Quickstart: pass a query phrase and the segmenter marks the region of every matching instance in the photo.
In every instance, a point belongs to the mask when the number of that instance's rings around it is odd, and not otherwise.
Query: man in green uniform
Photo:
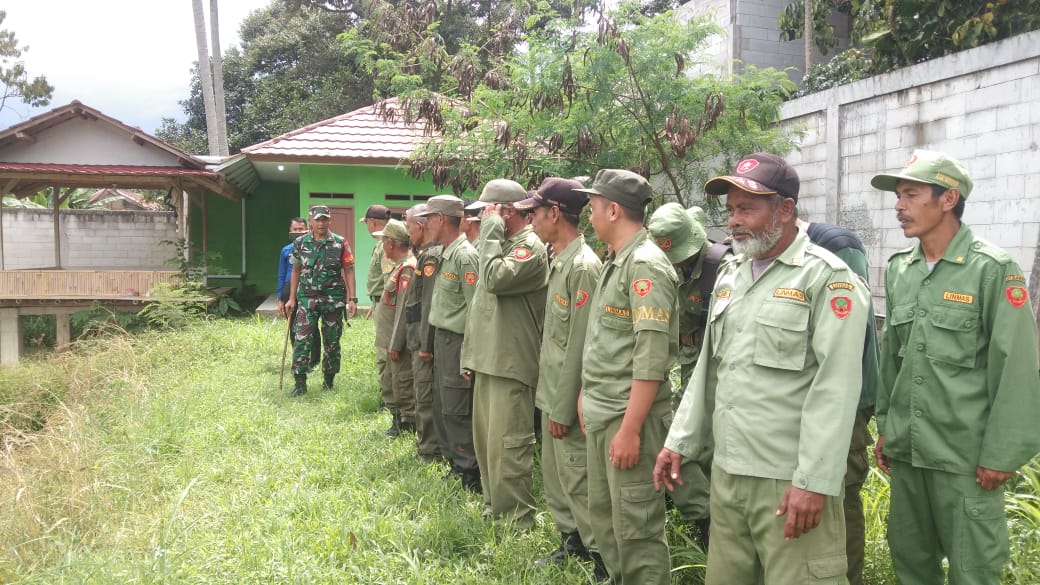
[[[655,493],[651,475],[655,454],[661,449],[671,418],[669,372],[677,357],[678,320],[675,316],[678,279],[666,256],[654,245],[643,225],[646,206],[652,198],[652,190],[645,178],[631,171],[610,169],[599,171],[590,190],[590,222],[598,239],[613,251],[606,261],[589,304],[589,321],[583,358],[583,385],[579,414],[586,428],[589,514],[595,543],[615,584],[649,585],[670,583],[670,562],[665,530],[665,503],[663,494]]]
[[[331,216],[327,205],[311,206],[309,213],[311,231],[295,240],[291,257],[293,269],[290,284],[290,297],[285,305],[287,314],[295,314],[296,321],[292,368],[296,384],[290,396],[299,396],[307,391],[307,373],[310,367],[311,344],[314,337],[311,333],[321,324],[321,335],[324,345],[322,365],[324,377],[323,389],[330,390],[340,366],[340,340],[343,324],[342,312],[345,305],[351,318],[357,311],[354,274],[354,254],[343,238],[329,230]]]
[[[735,258],[720,267],[709,309],[709,319],[701,354],[653,472],[655,485],[670,489],[679,481],[682,458],[712,462],[710,481],[711,534],[705,584],[762,583],[798,583],[845,584],[846,563],[842,489],[849,443],[861,386],[860,370],[869,293],[858,277],[835,255],[814,245],[796,226],[799,176],[780,156],[757,152],[740,161],[732,175],[711,179],[704,188],[709,195],[725,194]]]
[[[483,207],[480,237],[478,241],[480,278],[472,300],[461,361],[462,369],[474,373],[473,411],[473,437],[484,493],[486,509],[495,521],[523,528],[533,527],[535,507],[533,482],[535,439],[533,426],[534,392],[538,377],[538,358],[548,273],[546,249],[528,224],[526,213],[511,206],[526,198],[526,190],[516,182],[506,179],[495,179],[485,185],[477,205]]]
[[[711,245],[703,225],[695,216],[699,208],[687,210],[677,203],[667,203],[658,208],[652,215],[648,223],[649,232],[675,269],[680,281],[678,290],[679,352],[682,384],[672,401],[673,408],[677,408],[698,356],[706,320],[704,314],[706,308],[701,280],[703,264]],[[671,494],[672,500],[689,524],[697,526],[700,545],[705,552],[708,548],[710,519],[709,502],[709,481],[705,471],[708,467],[691,460],[685,460],[682,469],[683,485],[677,487]]]
[[[406,212],[406,222],[413,247],[418,251],[415,275],[406,293],[404,311],[397,318],[404,321],[405,344],[412,356],[413,379],[415,399],[415,421],[418,438],[418,455],[429,462],[443,457],[434,421],[433,406],[433,330],[429,323],[434,283],[438,272],[443,246],[431,240],[427,217],[423,215],[427,208],[426,204],[417,204]],[[397,346],[400,326],[397,326],[392,345]]]
[[[581,366],[591,298],[603,264],[585,241],[579,229],[580,217],[589,197],[579,181],[550,177],[542,182],[532,197],[513,204],[518,209],[531,210],[533,230],[542,241],[556,251],[550,261],[544,325],[541,342],[535,404],[541,410],[542,465],[544,488],[547,505],[562,539],[560,547],[549,556],[537,561],[541,565],[564,562],[568,555],[585,560],[595,559],[599,578],[607,578],[601,559],[595,549],[589,517],[585,437],[577,423],[577,402],[581,387]]]
[[[895,574],[902,585],[941,585],[944,581],[943,556],[948,560],[949,582],[960,585],[998,585],[1009,554],[1002,485],[1040,451],[1040,380],[1038,376],[1037,330],[1022,271],[1005,251],[975,236],[960,218],[973,184],[962,164],[941,152],[917,150],[900,173],[875,175],[871,183],[875,188],[895,192],[897,218],[906,237],[919,239],[917,244],[892,256],[886,270],[886,318],[881,347],[881,379],[877,402],[878,439],[874,450],[879,468],[891,475],[891,502],[887,532]]]
[[[391,217],[389,208],[383,205],[372,205],[366,211],[365,216],[358,221],[365,224],[368,231],[373,238],[377,240],[368,266],[366,290],[370,303],[369,308],[366,314],[366,319],[372,318],[383,292],[383,288],[388,274],[394,265],[386,258],[378,237],[373,234],[383,229]],[[377,372],[382,396],[392,392],[391,387],[390,373],[387,364],[386,348],[376,345],[376,358]]]
[[[415,272],[416,260],[411,251],[410,238],[406,225],[398,220],[391,219],[376,235],[381,238],[385,258],[394,263],[384,285],[384,291],[375,311],[376,346],[386,348],[390,375],[390,393],[383,393],[383,403],[392,415],[392,423],[386,434],[390,437],[397,437],[402,432],[415,431],[415,403],[411,355],[406,343],[405,320],[399,318],[404,312],[404,299]]]
[[[441,444],[441,452],[451,461],[451,469],[446,478],[458,478],[464,487],[478,493],[481,489],[480,474],[473,445],[472,426],[472,383],[461,375],[461,353],[467,321],[468,309],[478,282],[478,253],[459,230],[463,212],[461,199],[450,195],[439,195],[428,199],[426,210],[420,215],[427,217],[430,241],[440,242],[444,247],[432,295],[429,323],[434,330],[433,363],[434,370],[433,399],[434,421]]]

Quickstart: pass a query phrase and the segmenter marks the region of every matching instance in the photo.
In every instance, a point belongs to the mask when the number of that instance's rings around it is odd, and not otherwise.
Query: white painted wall
[[[61,261],[63,269],[125,269],[170,270],[176,268],[165,262],[176,254],[173,246],[160,244],[162,240],[173,241],[177,239],[177,220],[173,212],[113,211],[89,210],[62,210],[60,217]],[[7,270],[54,267],[53,209],[18,209],[4,208],[3,213],[3,266]]]
[[[35,141],[30,143],[15,142],[0,152],[0,160],[8,162],[102,165],[110,164],[156,166],[179,166],[176,157],[147,142],[139,144],[132,140],[133,135],[123,129],[104,121],[75,118],[53,127],[38,134]]]
[[[978,235],[1007,250],[1026,273],[1035,308],[1040,282],[1040,156],[1040,31],[1036,31],[788,102],[782,109],[784,127],[804,131],[799,150],[787,156],[802,177],[801,213],[809,220],[841,224],[855,231],[867,245],[876,299],[881,300],[883,270],[889,256],[913,243],[904,237],[895,219],[893,194],[876,190],[868,183],[876,173],[899,171],[915,148],[945,151],[963,162],[976,184],[966,203],[964,220]]]

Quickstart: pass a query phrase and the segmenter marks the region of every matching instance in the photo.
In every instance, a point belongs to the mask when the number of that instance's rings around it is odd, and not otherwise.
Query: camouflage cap
[[[482,208],[489,204],[511,204],[527,198],[527,191],[517,182],[507,179],[493,179],[485,185],[478,200],[466,207],[469,209],[477,209]]]
[[[310,207],[309,212],[309,216],[311,219],[315,219],[323,217],[326,218],[331,218],[330,209],[325,205],[315,205]]]
[[[463,217],[463,203],[461,199],[452,195],[437,195],[426,200],[426,207],[423,211],[418,211],[413,215],[420,216],[426,216],[438,214],[454,217]]]
[[[629,209],[638,210],[643,210],[652,198],[653,192],[649,182],[639,174],[624,169],[603,169],[598,172],[590,188],[575,190],[602,196],[609,200]]]
[[[915,150],[910,159],[898,174],[878,174],[871,181],[872,186],[878,189],[886,191],[895,191],[898,181],[907,180],[940,186],[945,189],[958,189],[962,198],[967,199],[973,187],[973,182],[967,171],[959,161],[942,152],[923,150]]]
[[[670,263],[678,264],[698,253],[708,239],[703,225],[693,219],[692,215],[679,204],[674,202],[663,205],[652,214],[648,223],[648,228],[658,246],[666,255]]]
[[[374,232],[373,235],[377,237],[384,237],[401,242],[410,243],[410,237],[405,223],[399,220],[391,219],[387,223],[382,230]]]

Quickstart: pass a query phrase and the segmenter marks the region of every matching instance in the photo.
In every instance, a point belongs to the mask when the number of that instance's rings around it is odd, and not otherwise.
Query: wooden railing
[[[87,299],[142,298],[147,296],[150,289],[158,283],[177,283],[180,279],[180,273],[176,271],[134,270],[14,270],[12,271],[0,271],[0,299]]]

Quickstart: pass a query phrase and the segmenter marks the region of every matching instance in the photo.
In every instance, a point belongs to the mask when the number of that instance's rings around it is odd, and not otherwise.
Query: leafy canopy
[[[8,107],[8,100],[16,100],[33,107],[48,105],[52,96],[54,88],[49,84],[44,76],[40,76],[30,79],[24,64],[20,59],[23,53],[27,51],[29,47],[19,46],[15,32],[0,28],[0,83],[3,87],[0,91],[0,110]],[[6,11],[0,9],[0,26],[6,18]]]

